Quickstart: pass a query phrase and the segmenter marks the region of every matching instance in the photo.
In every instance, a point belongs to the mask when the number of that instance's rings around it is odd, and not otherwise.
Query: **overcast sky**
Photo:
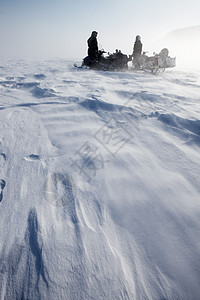
[[[136,35],[140,33],[145,49],[151,48],[155,41],[174,29],[200,25],[199,17],[200,7],[200,0],[140,0],[136,1],[132,0],[123,0],[119,1],[109,0],[94,1],[88,0],[0,0],[0,57],[5,56],[8,58],[15,56],[22,57],[31,56],[36,57],[40,56],[45,57],[62,57],[68,59],[78,58],[82,59],[87,54],[87,46],[86,42],[92,30],[98,31],[98,39],[99,45],[107,51],[114,52],[116,48],[120,49],[127,54],[131,54],[134,41]]]

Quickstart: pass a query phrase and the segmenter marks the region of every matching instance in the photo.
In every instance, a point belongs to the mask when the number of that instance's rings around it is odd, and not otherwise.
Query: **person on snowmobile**
[[[93,31],[90,37],[87,41],[88,45],[88,55],[90,60],[93,61],[97,61],[98,59],[98,49],[97,34],[99,34],[95,31]]]
[[[133,49],[133,62],[134,66],[139,68],[140,67],[139,60],[140,57],[142,52],[142,48],[141,37],[138,35],[137,34]]]

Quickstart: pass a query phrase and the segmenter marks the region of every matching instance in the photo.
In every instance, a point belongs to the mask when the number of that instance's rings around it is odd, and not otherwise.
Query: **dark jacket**
[[[141,55],[142,51],[142,44],[140,40],[136,40],[134,44],[133,51],[133,56],[137,55]]]
[[[95,60],[97,59],[98,51],[98,45],[96,37],[92,36],[88,39],[87,44],[88,42],[88,55],[91,60]]]

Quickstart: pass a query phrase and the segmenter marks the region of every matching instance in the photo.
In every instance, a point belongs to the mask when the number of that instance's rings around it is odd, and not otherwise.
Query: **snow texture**
[[[169,69],[161,77],[141,72],[100,72],[73,68],[73,62],[58,60],[34,62],[11,60],[0,62],[0,295],[2,300],[35,299],[75,299],[198,300],[200,296],[200,99],[200,71]]]

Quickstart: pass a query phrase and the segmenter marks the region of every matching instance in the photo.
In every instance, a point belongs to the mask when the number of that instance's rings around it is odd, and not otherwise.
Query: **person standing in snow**
[[[142,52],[142,48],[141,37],[138,35],[137,34],[133,49],[133,62],[134,66],[139,68],[140,67],[139,60],[140,57]]]
[[[93,31],[90,38],[87,40],[88,46],[88,55],[90,60],[93,61],[98,60],[98,49],[97,34],[99,34],[95,31]]]

